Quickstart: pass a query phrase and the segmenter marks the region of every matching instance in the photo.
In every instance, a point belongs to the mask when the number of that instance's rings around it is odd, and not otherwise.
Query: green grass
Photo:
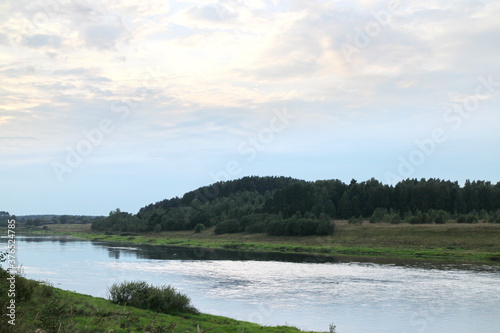
[[[262,252],[300,253],[318,256],[326,256],[349,259],[354,258],[382,259],[386,261],[403,259],[424,260],[442,260],[450,262],[470,262],[494,264],[500,262],[500,224],[464,224],[450,223],[442,225],[376,224],[366,223],[360,226],[350,225],[343,221],[337,222],[336,232],[334,236],[314,236],[300,237],[270,236],[263,234],[233,234],[215,235],[212,227],[199,234],[189,231],[146,233],[134,236],[106,235],[102,233],[95,233],[90,229],[90,225],[49,225],[47,232],[62,234],[68,234],[85,239],[139,244],[168,245]],[[39,228],[35,231],[42,232]]]
[[[219,316],[204,314],[163,314],[137,308],[118,305],[106,300],[63,290],[42,284],[38,282],[19,277],[16,282],[23,287],[25,296],[31,293],[30,299],[16,301],[16,326],[8,325],[4,311],[4,304],[2,304],[2,320],[0,324],[0,332],[14,332],[25,333],[29,332],[62,333],[125,333],[138,332],[161,333],[194,333],[207,331],[225,333],[249,333],[253,332],[272,333],[296,333],[301,331],[293,327],[283,326],[269,327]],[[2,275],[1,288],[5,288],[4,278]]]

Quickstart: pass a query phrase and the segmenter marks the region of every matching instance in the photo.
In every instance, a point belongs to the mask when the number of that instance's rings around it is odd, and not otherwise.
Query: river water
[[[18,261],[22,266],[26,277],[39,280],[46,280],[60,288],[100,297],[107,297],[107,287],[116,282],[136,280],[144,280],[153,284],[170,284],[190,297],[194,306],[203,312],[268,325],[291,325],[305,330],[328,331],[329,324],[335,324],[339,333],[393,332],[402,333],[483,332],[500,332],[500,270],[499,266],[467,265],[403,264],[399,265],[351,262],[326,262],[322,259],[296,255],[256,254],[170,247],[138,246],[129,247],[110,243],[84,241],[63,237],[16,237]],[[1,247],[5,248],[7,240],[3,237]]]

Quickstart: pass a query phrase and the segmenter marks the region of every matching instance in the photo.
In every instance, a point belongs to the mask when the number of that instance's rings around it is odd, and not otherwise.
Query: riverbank
[[[140,244],[167,245],[260,252],[300,253],[315,256],[319,259],[325,256],[349,260],[354,259],[393,262],[400,260],[436,260],[457,263],[481,263],[496,264],[500,263],[500,224],[481,223],[477,224],[464,224],[450,223],[441,225],[377,224],[350,225],[344,221],[336,221],[336,233],[332,236],[287,237],[281,236],[270,236],[263,234],[233,234],[215,235],[211,229],[198,233],[187,231],[133,234],[127,233],[106,234],[93,232],[89,224],[83,225],[56,224],[47,226],[44,231],[41,227],[30,231],[37,233],[70,235],[84,239]]]
[[[51,332],[66,333],[127,333],[131,332],[172,333],[176,332],[197,333],[210,331],[224,333],[242,332],[247,333],[294,333],[303,332],[294,327],[284,326],[268,327],[248,322],[240,321],[224,317],[205,314],[187,314],[169,315],[115,304],[108,300],[63,290],[35,281],[20,277],[16,277],[16,286],[18,295],[10,317],[3,315],[0,324],[0,332],[32,332],[47,333]],[[0,290],[5,291],[7,287],[6,272],[0,271],[1,280],[0,285]],[[2,307],[4,310],[6,305],[2,299]]]

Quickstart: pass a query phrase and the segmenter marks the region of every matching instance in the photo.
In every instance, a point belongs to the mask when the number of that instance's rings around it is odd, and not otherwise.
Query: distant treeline
[[[216,226],[215,233],[243,232],[256,233],[264,232],[274,235],[294,235],[331,234],[333,230],[332,219],[348,219],[355,224],[367,218],[371,222],[444,223],[451,218],[470,223],[482,220],[486,222],[500,222],[500,182],[496,184],[483,181],[467,181],[463,187],[456,182],[434,179],[410,179],[402,181],[395,185],[385,185],[374,179],[358,183],[355,179],[348,184],[338,180],[327,180],[311,182],[285,177],[247,177],[237,180],[217,183],[186,193],[182,198],[176,197],[145,206],[136,214],[122,212],[118,209],[110,213],[108,217],[96,219],[92,225],[93,230],[131,232],[177,230],[192,230],[198,225],[197,230],[201,230],[200,225],[207,227]]]
[[[29,215],[19,216],[11,215],[5,211],[0,211],[0,226],[7,226],[7,219],[15,219],[18,224],[28,226],[39,226],[49,224],[84,224],[93,222],[96,216],[67,215],[53,215],[49,214],[41,215]]]

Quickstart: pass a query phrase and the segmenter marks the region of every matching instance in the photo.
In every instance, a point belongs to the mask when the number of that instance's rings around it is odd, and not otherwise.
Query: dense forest
[[[236,180],[216,183],[187,193],[181,198],[177,197],[160,201],[142,208],[137,214],[122,212],[118,209],[110,213],[108,217],[95,219],[92,225],[93,230],[127,232],[189,230],[202,231],[207,227],[215,226],[214,233],[267,233],[271,235],[325,235],[334,233],[333,219],[349,219],[349,223],[358,224],[366,219],[373,223],[385,222],[394,223],[446,223],[450,218],[465,223],[487,222],[500,223],[500,182],[496,184],[483,181],[467,181],[462,187],[456,182],[434,179],[407,179],[395,185],[385,185],[374,179],[358,183],[355,179],[348,184],[338,180],[324,180],[312,182],[284,177],[246,177]]]

